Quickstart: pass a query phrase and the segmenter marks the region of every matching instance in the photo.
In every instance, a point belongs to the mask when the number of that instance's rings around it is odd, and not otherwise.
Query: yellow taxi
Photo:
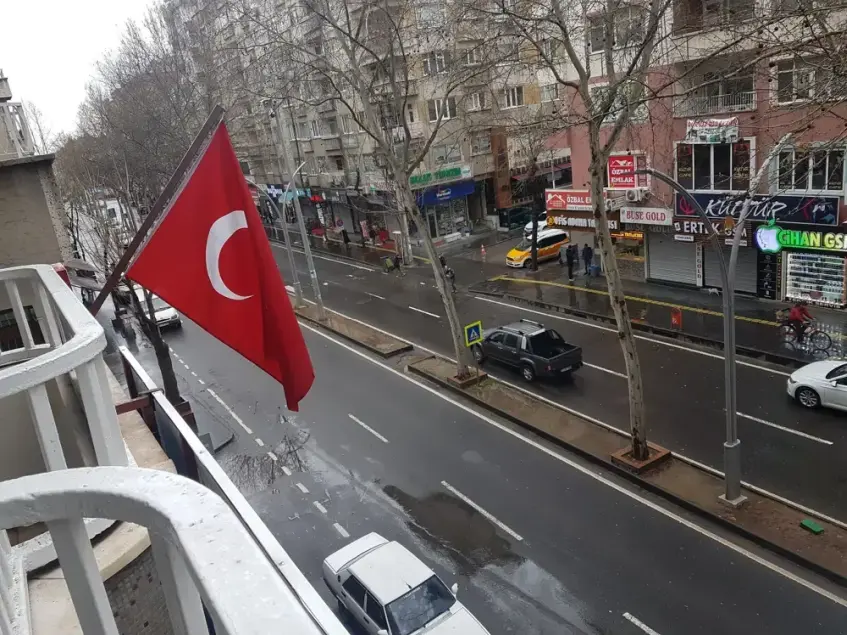
[[[560,248],[569,242],[568,232],[557,228],[539,229],[537,237],[538,262],[557,258]],[[519,268],[529,266],[531,259],[531,252],[532,236],[524,238],[518,245],[508,252],[506,259],[506,264],[511,267]]]

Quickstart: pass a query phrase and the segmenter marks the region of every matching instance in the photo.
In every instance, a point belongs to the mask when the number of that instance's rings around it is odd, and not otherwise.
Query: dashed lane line
[[[368,292],[364,292],[368,295],[377,299],[384,300],[386,300],[386,298],[382,296],[372,293]]]
[[[283,473],[287,476],[291,476],[292,474],[292,472],[287,466],[283,465],[282,468]]]
[[[508,526],[486,510],[445,481],[441,481],[442,486],[464,502],[473,508],[483,516],[502,530],[520,542],[523,541],[523,537],[513,530]]]
[[[336,522],[333,526],[340,536],[345,539],[350,537],[350,535],[346,530],[346,529]]]
[[[740,412],[736,412],[737,416],[789,433],[829,446],[834,445],[832,441],[817,437],[801,431],[782,426],[766,420]]]
[[[261,438],[256,437],[255,440],[256,444],[261,447],[264,447],[265,444]]]
[[[273,462],[277,462],[278,461],[278,457],[273,452],[269,451],[268,450],[267,455]]]
[[[327,510],[321,503],[317,501],[313,501],[313,505],[317,510],[323,514],[327,514]]]
[[[659,635],[659,633],[648,626],[643,622],[628,612],[623,614],[623,617],[634,625],[648,635]]]
[[[348,417],[353,421],[376,437],[380,440],[385,443],[389,443],[388,439],[379,433],[369,426],[352,414],[348,414]]]
[[[213,389],[210,388],[205,391],[214,398],[248,434],[253,434],[252,429],[246,425],[240,417],[223,401]]]
[[[304,494],[308,494],[309,490],[302,483],[298,482],[294,485]]]
[[[409,305],[408,308],[419,313],[427,315],[433,317],[437,319],[440,319],[440,315],[421,309],[417,308],[413,306]]]

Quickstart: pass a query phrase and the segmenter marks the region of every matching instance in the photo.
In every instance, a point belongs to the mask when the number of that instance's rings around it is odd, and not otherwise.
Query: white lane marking
[[[376,269],[328,257],[317,254],[312,250],[312,257],[316,259],[320,259],[358,269],[374,272]],[[302,254],[306,253],[302,249],[294,247],[292,251]],[[284,246],[271,243],[273,247],[281,250],[285,250]]]
[[[616,329],[587,321],[535,310],[481,296],[470,296],[474,299],[510,308],[515,310],[522,311],[578,324],[584,326],[610,332],[617,332]],[[720,360],[725,359],[721,355],[656,339],[641,335],[635,335],[635,338],[656,344]],[[770,373],[788,377],[790,373],[737,359],[737,364]]]
[[[372,434],[380,440],[385,443],[389,443],[389,441],[382,435],[369,426],[352,414],[348,414],[348,417],[363,428]]]
[[[249,434],[253,433],[252,429],[248,427],[238,415],[221,399],[213,389],[207,389],[207,393],[215,399],[245,431]]]
[[[299,482],[295,484],[298,489],[304,494],[308,494],[310,492],[309,491],[303,484]]]
[[[782,426],[760,418],[740,412],[736,412],[737,416],[786,432],[826,445],[833,445],[834,443],[828,440],[805,433],[801,431]]]
[[[349,538],[350,534],[338,523],[337,522],[332,525],[342,538]]]
[[[202,379],[198,377],[197,381],[202,385],[205,385],[206,382]]]
[[[486,510],[452,486],[447,481],[441,481],[442,486],[474,509],[502,530],[510,535],[518,541],[523,541],[523,537],[513,530],[508,526]]]
[[[292,471],[286,466],[282,466],[282,470],[283,472],[286,476],[290,476],[292,475]]]
[[[382,300],[386,300],[386,298],[376,294],[368,292],[366,292],[366,294],[372,297]]]
[[[409,304],[409,309],[435,318],[440,319],[440,315],[432,313],[428,311],[423,310],[410,305]]]
[[[265,444],[264,443],[261,438],[256,437],[255,440],[256,444],[260,446],[260,447],[264,447]]]
[[[626,612],[622,616],[638,628],[648,635],[659,635],[659,633],[648,626],[630,613]]]
[[[190,368],[187,364],[183,362],[183,364],[186,370],[190,370]]]
[[[364,352],[334,338],[317,328],[300,321],[301,326],[366,360],[448,402],[507,434],[531,446],[564,464],[660,514],[789,580],[847,609],[847,600],[827,590],[717,534],[630,490],[556,452],[539,442],[525,436],[464,404],[409,376],[372,358]]]
[[[267,455],[272,461],[276,462],[278,461],[278,457],[273,452],[269,451],[268,450]]]
[[[313,501],[313,506],[319,511],[323,514],[327,514],[327,510],[326,509],[321,503],[317,501]]]
[[[195,377],[197,377],[197,373],[195,371],[191,371],[191,375]]]
[[[628,378],[626,374],[593,364],[587,362],[583,362],[584,366],[592,368],[624,379]]]

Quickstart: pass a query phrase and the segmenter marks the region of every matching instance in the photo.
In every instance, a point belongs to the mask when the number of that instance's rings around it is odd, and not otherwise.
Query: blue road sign
[[[469,324],[464,327],[465,346],[469,347],[481,341],[483,330],[481,320],[473,323]]]

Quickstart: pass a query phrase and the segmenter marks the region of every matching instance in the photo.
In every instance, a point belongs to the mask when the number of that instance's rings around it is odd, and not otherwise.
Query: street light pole
[[[294,206],[310,276],[318,314],[319,321],[326,321],[326,311],[324,306],[311,248],[306,231],[305,223],[299,201],[299,197],[295,188],[293,199]],[[271,114],[272,118],[276,120],[278,137],[282,151],[282,159],[286,174],[290,175],[289,184],[294,180],[295,174],[291,168],[292,163],[290,155],[290,149],[283,134],[282,124],[277,116],[277,107],[275,106]]]
[[[729,265],[725,260],[720,239],[705,211],[695,198],[676,181],[670,177],[652,168],[636,169],[634,174],[649,174],[670,186],[691,205],[705,225],[719,260],[723,287],[722,299],[723,303],[725,385],[726,435],[724,445],[725,492],[719,497],[722,502],[736,508],[742,505],[747,499],[741,492],[741,443],[738,437],[737,425],[735,320],[735,268],[742,232],[737,227],[745,220],[741,217],[735,229]]]
[[[295,294],[295,305],[297,308],[304,306],[303,295],[298,273],[295,264],[293,253],[293,246],[289,238],[289,233],[287,223],[284,214],[280,214],[280,210],[267,191],[267,189],[261,190],[264,194],[278,217],[282,222],[283,235],[291,271],[291,279]],[[290,183],[290,179],[283,196],[284,203],[287,199]],[[305,162],[297,170],[301,169]]]

